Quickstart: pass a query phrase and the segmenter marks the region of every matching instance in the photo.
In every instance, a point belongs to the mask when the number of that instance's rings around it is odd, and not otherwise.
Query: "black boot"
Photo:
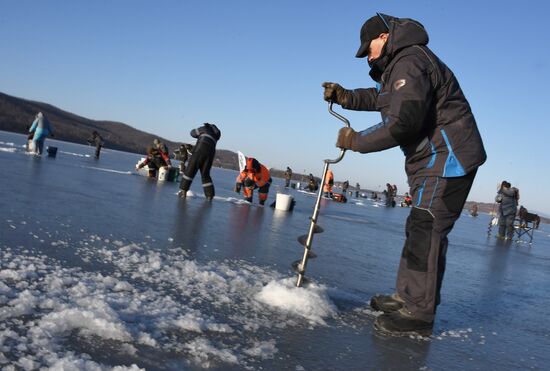
[[[396,294],[391,295],[377,295],[371,298],[370,305],[374,310],[381,311],[387,313],[393,312],[398,310],[402,308],[405,302]]]
[[[374,320],[374,326],[375,330],[382,334],[396,336],[407,336],[411,335],[428,336],[432,335],[433,326],[433,322],[428,322],[415,318],[414,314],[403,308],[399,310],[381,315]]]

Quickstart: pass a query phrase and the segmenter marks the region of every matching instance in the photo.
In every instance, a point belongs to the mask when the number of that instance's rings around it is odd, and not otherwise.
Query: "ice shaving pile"
[[[171,357],[182,366],[214,367],[226,364],[248,368],[257,360],[274,358],[278,352],[276,339],[271,330],[298,326],[308,328],[325,324],[325,320],[336,312],[323,286],[312,284],[306,289],[294,287],[292,279],[286,279],[276,272],[240,261],[229,261],[200,264],[188,257],[186,251],[177,247],[158,250],[145,244],[119,241],[92,235],[79,242],[58,240],[53,232],[44,236],[34,235],[44,249],[72,249],[86,262],[100,268],[90,271],[64,264],[35,250],[3,245],[0,252],[0,366],[13,365],[17,368],[30,370],[42,367],[73,369],[139,369],[135,364],[155,365],[155,359]],[[25,224],[8,221],[13,229],[25,228]]]

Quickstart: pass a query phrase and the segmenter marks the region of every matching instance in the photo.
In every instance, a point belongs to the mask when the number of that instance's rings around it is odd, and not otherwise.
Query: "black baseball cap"
[[[360,34],[360,38],[361,44],[357,52],[356,57],[359,58],[363,58],[367,56],[369,50],[370,44],[372,40],[378,38],[380,34],[389,32],[389,28],[386,21],[381,13],[377,13],[377,15],[370,18],[364,23],[361,29]]]

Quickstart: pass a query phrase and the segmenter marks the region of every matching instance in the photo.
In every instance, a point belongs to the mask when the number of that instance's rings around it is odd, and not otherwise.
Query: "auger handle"
[[[346,127],[351,127],[350,124],[349,120],[348,120],[343,116],[336,112],[332,109],[333,105],[333,102],[329,102],[328,109],[329,113],[337,118],[344,123]],[[332,160],[328,159],[324,160],[324,162],[330,164],[334,164],[340,162],[343,158],[346,150],[342,148],[339,155],[336,159]]]

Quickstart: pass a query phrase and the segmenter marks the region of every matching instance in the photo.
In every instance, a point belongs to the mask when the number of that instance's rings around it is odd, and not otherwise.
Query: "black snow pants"
[[[411,211],[406,223],[406,239],[400,261],[396,285],[398,294],[404,299],[406,308],[419,319],[430,322],[434,320],[437,305],[440,303],[440,292],[446,264],[446,255],[448,243],[447,237],[461,213],[474,179],[477,169],[464,176],[451,178],[433,177],[418,177],[409,179],[410,191],[413,201]]]
[[[215,155],[215,146],[209,142],[205,141],[202,141],[195,146],[192,154],[182,176],[182,180],[179,188],[186,193],[188,191],[197,172],[200,170],[201,174],[202,184],[205,196],[208,198],[213,198],[215,194],[215,191],[210,172]]]

